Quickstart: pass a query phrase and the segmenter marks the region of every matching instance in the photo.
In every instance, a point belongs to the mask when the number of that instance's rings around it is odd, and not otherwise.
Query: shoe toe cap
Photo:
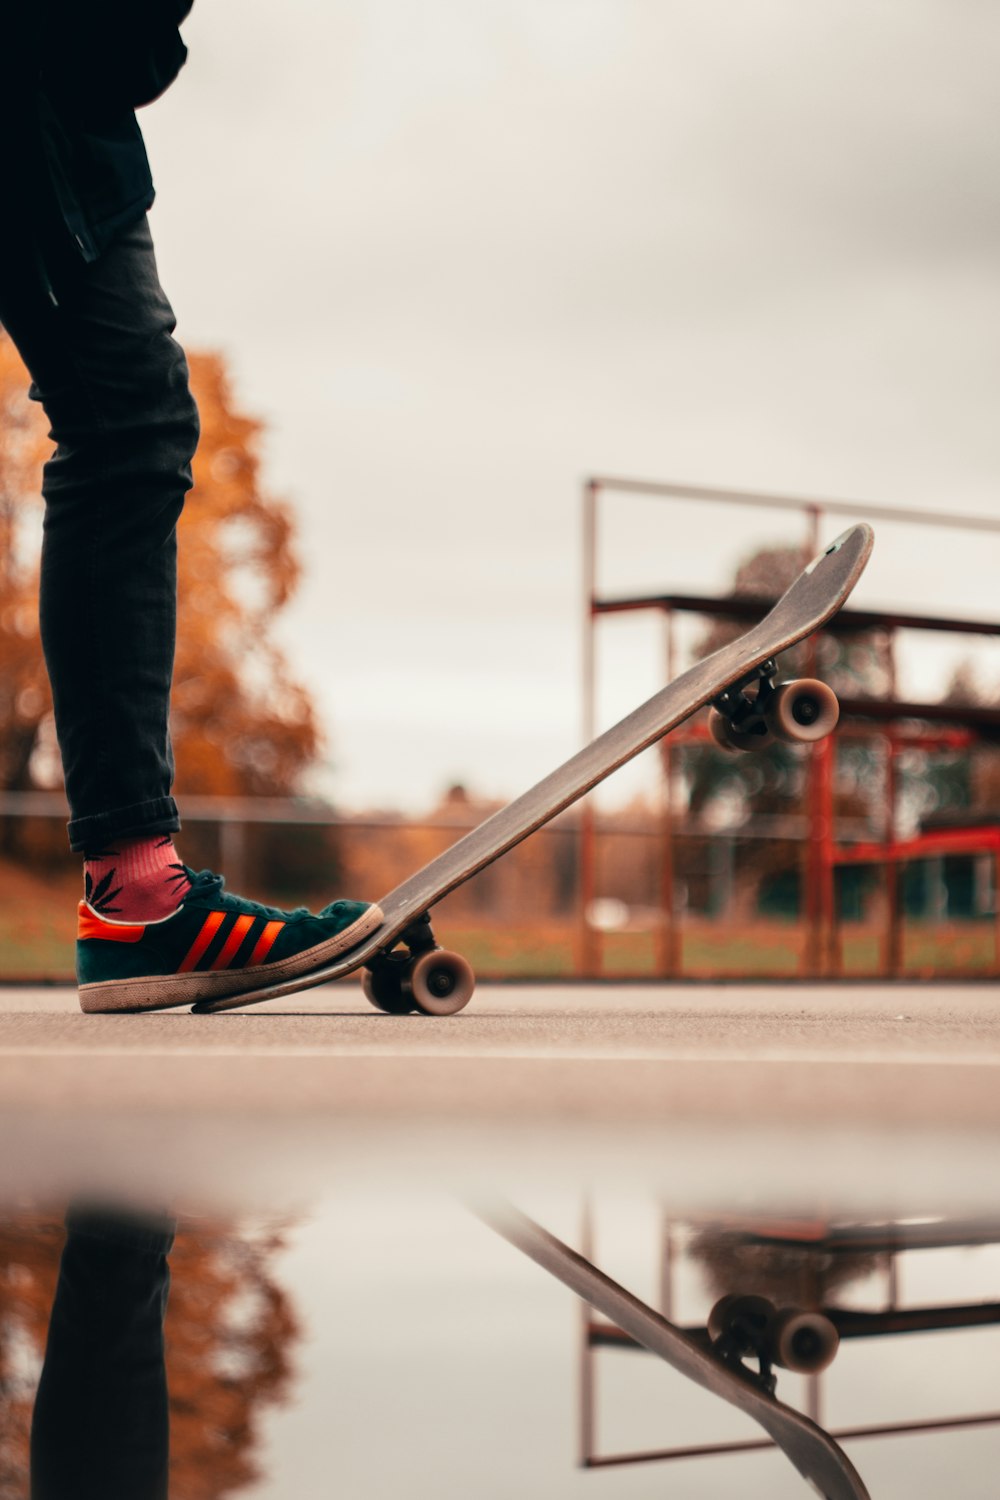
[[[367,902],[346,900],[338,900],[329,904],[320,911],[319,915],[323,920],[335,920],[341,929],[348,927],[370,909],[371,903]]]

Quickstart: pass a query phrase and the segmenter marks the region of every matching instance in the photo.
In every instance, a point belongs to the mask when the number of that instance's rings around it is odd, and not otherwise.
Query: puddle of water
[[[614,1336],[606,1321],[451,1193],[427,1184],[344,1180],[307,1204],[254,1213],[180,1214],[176,1228],[135,1211],[75,1215],[67,1238],[64,1208],[8,1207],[0,1215],[0,1495],[28,1496],[32,1412],[37,1493],[62,1497],[163,1495],[164,1421],[170,1419],[170,1500],[273,1500],[336,1493],[360,1499],[530,1495],[614,1499],[664,1492],[684,1496],[796,1497],[811,1491],[786,1456],[775,1448],[653,1460],[663,1450],[758,1441],[762,1428],[656,1355]],[[832,1203],[822,1184],[793,1205],[738,1193],[684,1203],[629,1183],[590,1191],[535,1180],[517,1194],[519,1206],[707,1352],[706,1321],[721,1296],[734,1293],[824,1316],[841,1341],[828,1367],[813,1376],[777,1369],[777,1395],[833,1430],[933,1422],[925,1430],[843,1441],[870,1494],[884,1500],[947,1494],[954,1500],[992,1496],[1000,1449],[1000,1425],[938,1426],[989,1412],[1000,1391],[1000,1212],[955,1215],[914,1189],[904,1214]],[[755,1376],[777,1344],[774,1321],[744,1358]],[[162,1384],[159,1311],[167,1262],[172,1276],[165,1326],[166,1388]],[[722,1337],[746,1337],[745,1305]],[[587,1473],[580,1454],[592,1461],[631,1457]]]

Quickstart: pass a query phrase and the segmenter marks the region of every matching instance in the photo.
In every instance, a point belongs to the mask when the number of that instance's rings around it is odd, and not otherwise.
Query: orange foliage
[[[272,1280],[270,1262],[283,1243],[279,1234],[216,1224],[178,1234],[171,1256],[171,1290],[166,1321],[166,1358],[170,1399],[171,1471],[170,1493],[188,1500],[211,1500],[240,1491],[260,1476],[256,1453],[264,1407],[285,1402],[292,1371],[289,1353],[300,1333],[285,1292]]]
[[[0,1221],[0,1393],[0,1496],[26,1496],[29,1492],[29,1438],[35,1388],[40,1373],[63,1239],[62,1225],[56,1218],[19,1216]]]
[[[262,492],[258,451],[260,424],[235,411],[222,358],[204,354],[191,356],[192,383],[201,413],[202,435],[194,467],[195,484],[179,526],[179,622],[172,719],[177,756],[178,790],[211,794],[292,794],[317,752],[319,737],[312,706],[304,690],[290,679],[282,654],[269,638],[270,622],[292,594],[300,571],[292,547],[293,525],[289,508]]]
[[[292,1372],[290,1352],[299,1334],[287,1296],[273,1280],[271,1263],[282,1242],[279,1234],[226,1223],[202,1224],[197,1229],[181,1228],[170,1256],[171,1286],[165,1333],[170,1412],[170,1493],[186,1500],[215,1500],[239,1492],[258,1477],[259,1426],[265,1407],[285,1401]],[[0,1496],[28,1495],[30,1416],[44,1351],[64,1234],[59,1216],[22,1214],[0,1221],[0,1451]]]
[[[222,358],[204,354],[191,356],[192,385],[201,411],[202,438],[194,468],[195,483],[179,525],[178,635],[172,720],[179,792],[291,795],[318,752],[319,732],[309,696],[290,677],[285,660],[271,638],[271,622],[293,593],[298,575],[291,511],[262,489],[258,449],[260,425],[235,409]],[[37,607],[41,464],[48,449],[43,415],[26,400],[28,377],[12,344],[0,332],[0,789],[27,789],[45,779],[43,765],[51,738],[51,703],[38,634]]]
[[[40,468],[48,448],[43,413],[26,399],[27,375],[10,341],[0,334],[0,788],[25,789],[31,785],[30,766],[40,720],[49,710],[50,699],[38,634],[37,609],[37,579],[40,515],[32,509],[39,485]]]

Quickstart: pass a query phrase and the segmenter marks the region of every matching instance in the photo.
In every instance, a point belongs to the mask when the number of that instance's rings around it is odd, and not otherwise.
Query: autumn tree
[[[179,525],[179,621],[172,719],[178,770],[178,791],[214,794],[294,794],[318,752],[319,735],[313,707],[304,689],[293,680],[273,636],[272,621],[292,595],[299,576],[290,509],[262,489],[259,452],[260,424],[235,410],[224,365],[219,356],[202,354],[191,357],[192,384],[201,412],[202,435],[194,466],[195,484]]]
[[[179,524],[178,634],[172,714],[178,792],[224,795],[289,795],[298,789],[319,748],[319,731],[309,696],[291,676],[273,634],[273,621],[294,592],[298,576],[291,511],[264,488],[259,450],[261,425],[236,409],[222,358],[214,354],[191,356],[192,384],[201,412],[202,437],[194,467],[195,484]],[[50,694],[44,669],[37,620],[38,563],[41,525],[40,470],[47,448],[44,418],[27,400],[28,377],[9,339],[0,337],[0,790],[58,786]]]
[[[166,1360],[170,1408],[170,1494],[188,1500],[216,1500],[239,1493],[261,1477],[262,1422],[267,1411],[288,1401],[294,1374],[292,1356],[301,1334],[291,1302],[275,1276],[274,1264],[284,1244],[282,1229],[222,1219],[182,1225],[170,1255],[171,1287],[165,1326]],[[0,1496],[23,1496],[29,1493],[29,1435],[36,1388],[42,1364],[64,1236],[60,1215],[23,1212],[7,1214],[0,1223]]]
[[[689,1245],[690,1259],[698,1265],[713,1301],[727,1294],[764,1296],[781,1306],[809,1308],[827,1305],[847,1286],[863,1281],[886,1268],[886,1255],[840,1245],[835,1247],[825,1243],[823,1225],[803,1225],[797,1238],[784,1237],[780,1231],[771,1239],[765,1226],[742,1229],[710,1225],[695,1231]]]
[[[0,1496],[26,1496],[29,1492],[29,1438],[34,1397],[43,1356],[63,1240],[62,1224],[53,1215],[5,1214],[0,1223]]]
[[[264,1224],[208,1221],[182,1227],[170,1256],[171,1292],[165,1327],[167,1376],[170,1396],[171,1464],[170,1494],[189,1500],[217,1500],[240,1491],[261,1478],[262,1423],[267,1411],[289,1401],[294,1374],[292,1352],[302,1335],[290,1299],[275,1277],[274,1262],[284,1246],[283,1230]]]
[[[10,341],[0,331],[0,789],[25,790],[32,786],[32,762],[42,722],[52,709],[39,639],[37,593],[41,510],[37,499],[41,465],[49,448],[42,412],[27,400],[27,375]]]

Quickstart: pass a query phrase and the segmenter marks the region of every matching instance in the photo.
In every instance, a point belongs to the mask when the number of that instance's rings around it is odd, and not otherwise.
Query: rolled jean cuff
[[[78,852],[99,852],[115,839],[149,836],[159,833],[175,833],[181,828],[178,811],[173,798],[168,796],[134,804],[105,813],[71,820],[67,826],[71,850]]]

